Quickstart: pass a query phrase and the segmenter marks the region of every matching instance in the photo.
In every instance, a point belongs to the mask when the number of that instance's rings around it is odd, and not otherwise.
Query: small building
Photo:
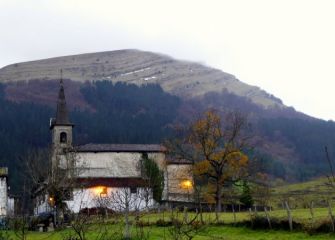
[[[6,167],[1,167],[0,170],[0,218],[14,215],[15,204],[14,197],[11,197],[8,193],[9,188],[8,183],[8,168]]]
[[[162,196],[162,202],[169,203],[170,201],[177,202],[190,202],[192,198],[193,187],[192,170],[192,163],[185,161],[170,160],[166,156],[166,150],[162,145],[156,144],[89,144],[78,146],[73,145],[73,134],[74,124],[69,121],[63,84],[61,80],[58,98],[56,117],[51,119],[50,124],[50,129],[52,133],[52,152],[51,161],[53,178],[57,178],[57,173],[59,170],[72,169],[71,179],[75,181],[75,187],[71,187],[66,202],[68,209],[74,212],[78,212],[83,209],[88,209],[97,207],[102,203],[98,201],[103,197],[114,196],[108,206],[114,210],[122,208],[115,198],[118,194],[120,198],[128,197],[132,205],[130,208],[142,209],[146,207],[154,208],[157,203],[154,201],[148,180],[143,173],[142,165],[143,158],[152,159],[163,173],[164,179],[164,184]],[[52,202],[54,197],[42,192],[35,197],[35,207],[34,212],[37,214],[52,210]],[[129,196],[120,196],[125,194]]]
[[[7,180],[8,176],[8,168],[2,167],[4,168],[0,168],[0,217],[7,216],[8,192]]]

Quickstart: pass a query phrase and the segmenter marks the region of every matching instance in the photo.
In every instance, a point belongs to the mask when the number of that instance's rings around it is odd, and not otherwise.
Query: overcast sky
[[[335,120],[335,82],[335,1],[317,0],[313,1],[303,0],[241,0],[168,0],[164,1],[156,0],[149,1],[145,0],[86,0],[0,0],[0,67],[13,63],[71,54],[132,48],[163,53],[175,58],[200,62],[232,74],[245,83],[256,85],[282,99],[285,104],[315,117]]]

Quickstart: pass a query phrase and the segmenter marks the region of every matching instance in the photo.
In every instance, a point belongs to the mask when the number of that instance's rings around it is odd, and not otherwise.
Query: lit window
[[[193,185],[192,182],[193,181],[187,180],[183,180],[180,185],[182,189],[187,189],[187,190],[191,189]]]
[[[95,195],[100,196],[106,196],[107,194],[107,187],[103,186],[97,186],[92,189],[95,194]]]

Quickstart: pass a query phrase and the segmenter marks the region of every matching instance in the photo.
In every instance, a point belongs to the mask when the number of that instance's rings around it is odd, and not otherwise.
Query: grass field
[[[325,207],[326,201],[332,201],[334,194],[330,188],[326,186],[327,178],[320,178],[308,182],[285,185],[273,188],[271,199],[271,205],[275,210],[267,212],[271,219],[279,221],[283,220],[287,221],[287,211],[280,206],[283,201],[288,201],[292,210],[292,217],[294,222],[301,224],[302,227],[293,231],[277,229],[271,231],[266,223],[261,229],[252,229],[246,222],[250,222],[251,216],[257,216],[266,220],[265,213],[258,211],[257,213],[241,212],[234,214],[230,212],[224,212],[219,214],[220,225],[215,224],[215,213],[203,213],[203,219],[208,225],[200,230],[193,239],[196,240],[213,240],[217,239],[232,240],[242,240],[253,239],[257,240],[316,239],[335,239],[335,233],[330,233],[330,219],[327,207]],[[160,239],[164,240],[173,239],[177,239],[171,236],[171,226],[163,227],[156,222],[160,220],[171,221],[172,212],[162,212],[158,213],[143,214],[140,218],[141,222],[145,223],[145,227],[141,229],[133,224],[131,225],[132,239],[155,240]],[[111,220],[115,223],[99,224],[94,220],[86,226],[87,230],[86,240],[105,240],[122,239],[124,226],[119,220]],[[70,240],[66,237],[74,234],[72,227],[67,229],[49,233],[29,232],[26,240],[42,240],[46,239],[55,240]],[[2,239],[0,233],[0,240],[18,239],[13,232],[8,232],[2,231]],[[315,233],[311,234],[310,227],[321,226],[326,227],[326,231],[319,231],[322,233]],[[313,206],[324,206],[324,207],[314,207],[314,219],[308,207],[312,200],[316,204]],[[183,212],[177,212],[173,211],[174,218],[182,220],[185,216]],[[110,235],[107,237],[97,238],[101,233],[102,228]],[[192,219],[196,214],[191,212],[187,214],[187,218]],[[136,237],[141,230],[147,238]],[[133,216],[130,221],[135,222]],[[332,210],[335,214],[335,209]]]
[[[260,240],[286,240],[293,239],[291,240],[314,239],[321,239],[319,240],[328,239],[335,239],[335,234],[325,234],[309,235],[305,233],[301,232],[273,231],[275,230],[269,231],[257,231],[242,227],[220,226],[215,227],[210,227],[193,239],[198,240],[213,240],[217,239],[228,240],[247,240],[251,239]],[[26,240],[43,240],[47,239],[54,240],[61,240],[66,235],[65,230],[61,232],[47,233],[29,233]],[[160,227],[146,228],[145,230],[149,232],[150,237],[149,238],[150,240],[169,239],[173,239],[169,235],[168,229]],[[95,239],[95,233],[88,234],[88,239]],[[134,237],[136,235],[133,231]],[[116,238],[110,238],[113,239],[118,239]]]
[[[234,221],[234,217],[233,213],[220,213],[220,221],[224,223],[218,226],[212,224],[200,230],[194,238],[196,240],[212,240],[216,239],[235,240],[255,239],[264,240],[276,239],[280,240],[289,239],[335,239],[335,234],[327,233],[320,233],[311,235],[302,229],[292,232],[284,230],[271,230],[267,229],[257,230],[252,230],[251,228],[240,226],[233,226]],[[171,217],[171,212],[161,212],[163,213],[151,214],[146,214],[140,217],[141,222],[150,223],[150,224],[142,229],[145,234],[149,236],[148,238],[136,238],[139,228],[134,225],[131,226],[133,239],[149,239],[153,240],[160,239],[172,239],[170,232],[171,227],[158,227],[155,223],[160,219],[164,219],[165,221],[169,221]],[[70,227],[69,229],[62,230],[49,233],[29,232],[27,236],[27,240],[42,240],[46,239],[55,240],[64,240],[66,236],[73,235],[73,231]],[[124,227],[121,223],[114,224],[108,223],[104,225],[111,236],[111,238],[101,238],[98,240],[104,240],[121,239]],[[298,209],[292,211],[293,220],[305,224],[309,224],[311,221],[311,216],[308,209]],[[87,226],[87,240],[96,240],[103,225],[91,223],[91,224]],[[323,208],[317,208],[315,211],[315,221],[321,221],[325,219],[329,219],[327,209]],[[272,218],[287,219],[287,213],[283,210],[268,212]],[[240,223],[251,218],[249,212],[238,212],[236,215],[236,222]],[[205,222],[214,222],[215,217],[215,213],[206,213],[203,215]],[[184,214],[181,212],[174,216],[180,219],[184,218]],[[13,232],[10,232],[11,239],[16,239]],[[188,213],[188,218],[191,219],[194,213]],[[263,212],[258,212],[257,215],[261,216],[265,216]],[[1,239],[8,239],[6,238],[0,238]]]

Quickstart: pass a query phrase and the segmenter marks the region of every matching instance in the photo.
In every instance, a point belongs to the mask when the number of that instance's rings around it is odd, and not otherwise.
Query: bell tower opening
[[[60,143],[67,143],[67,134],[65,132],[61,132],[60,135]]]

